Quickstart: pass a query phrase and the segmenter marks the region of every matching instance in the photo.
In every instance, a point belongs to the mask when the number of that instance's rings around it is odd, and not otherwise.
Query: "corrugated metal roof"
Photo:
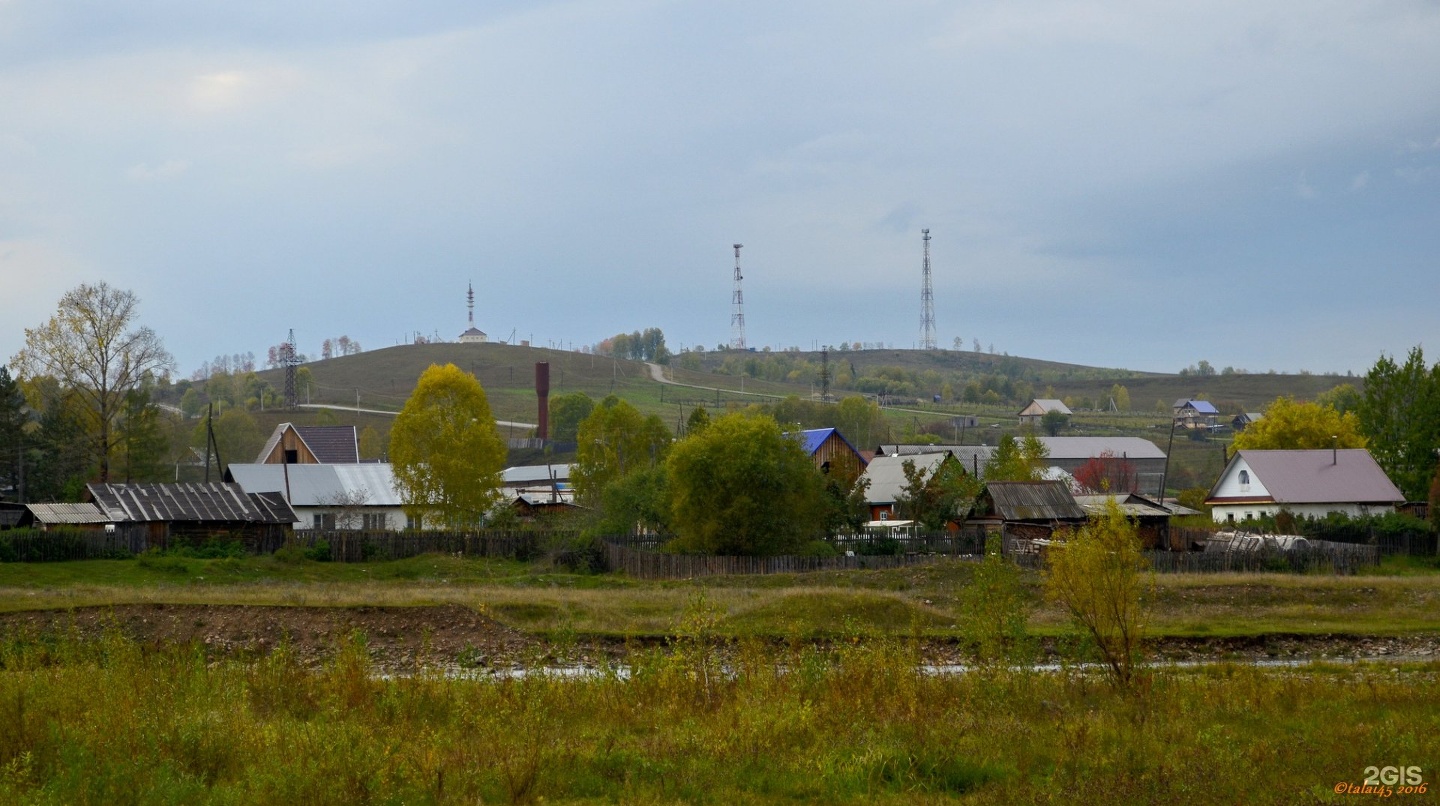
[[[1080,508],[1064,483],[1057,481],[1035,482],[991,482],[986,485],[986,490],[995,508],[995,512],[1007,521],[1031,521],[1082,520],[1086,518],[1086,512]]]
[[[113,522],[226,522],[291,523],[298,519],[284,502],[271,499],[256,499],[248,496],[239,483],[210,483],[138,484],[91,484],[86,487],[93,501]]]
[[[27,505],[36,522],[44,524],[70,524],[107,523],[112,521],[101,508],[91,503],[35,503]]]
[[[383,463],[350,463],[346,464],[231,464],[227,474],[248,493],[278,493],[286,497],[292,506],[305,507],[348,505],[388,507],[403,506],[403,500],[395,484],[392,465]],[[363,498],[364,504],[355,504]]]
[[[911,456],[949,452],[958,460],[967,472],[976,475],[982,472],[985,465],[989,460],[995,449],[989,446],[959,445],[881,445],[877,455],[890,455]]]
[[[1210,401],[1190,399],[1179,399],[1172,406],[1173,409],[1192,408],[1196,413],[1207,414],[1218,414],[1218,411]]]
[[[526,486],[541,482],[548,483],[553,479],[557,481],[568,481],[573,467],[568,464],[547,464],[531,466],[516,466],[503,469],[501,475],[503,486]]]
[[[1277,504],[1292,504],[1371,503],[1403,503],[1405,498],[1366,449],[1343,449],[1335,451],[1320,449],[1316,450],[1243,450],[1236,453],[1220,479],[1225,478],[1234,464],[1242,459]]]
[[[871,504],[888,504],[896,502],[899,494],[906,484],[903,467],[906,461],[912,462],[917,470],[925,469],[927,478],[931,478],[939,465],[951,456],[947,453],[910,456],[877,456],[870,462],[862,476],[870,481],[866,494],[866,501]]]
[[[1124,496],[1101,494],[1103,495],[1075,495],[1074,500],[1090,517],[1104,513],[1110,500],[1114,498],[1123,514],[1132,517],[1168,517],[1172,514],[1168,509],[1153,504],[1130,493]]]
[[[814,454],[831,434],[836,433],[836,429],[832,428],[822,428],[820,429],[810,429],[799,432],[801,439],[801,444],[807,455]]]
[[[1054,460],[1083,460],[1098,457],[1108,450],[1116,457],[1131,459],[1165,459],[1165,452],[1147,439],[1136,437],[1086,437],[1082,436],[1058,437],[1043,436],[1038,438],[1048,451],[1048,458]]]

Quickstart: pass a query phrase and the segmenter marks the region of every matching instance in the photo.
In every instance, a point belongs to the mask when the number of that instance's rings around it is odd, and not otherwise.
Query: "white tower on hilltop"
[[[732,338],[730,348],[743,351],[747,349],[746,340],[743,308],[742,277],[740,262],[740,251],[744,246],[736,242],[733,246],[735,255],[732,326]]]
[[[474,299],[473,284],[468,284],[468,289],[467,294],[468,322],[469,326],[467,330],[460,335],[459,340],[462,343],[483,343],[487,341],[487,335],[475,327],[474,320]]]
[[[921,336],[920,349],[930,351],[938,349],[936,342],[930,255],[930,232],[928,228],[922,229],[923,251],[922,288],[922,307],[920,324]]]

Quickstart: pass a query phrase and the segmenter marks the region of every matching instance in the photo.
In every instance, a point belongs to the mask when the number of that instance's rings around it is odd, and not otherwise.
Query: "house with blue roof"
[[[865,471],[866,461],[858,450],[835,428],[801,430],[797,435],[805,452],[812,457],[817,468],[823,473],[840,475],[851,480],[857,478]]]
[[[1177,425],[1184,428],[1193,429],[1208,429],[1216,425],[1220,414],[1213,404],[1208,401],[1195,399],[1181,399],[1172,404],[1172,413]]]

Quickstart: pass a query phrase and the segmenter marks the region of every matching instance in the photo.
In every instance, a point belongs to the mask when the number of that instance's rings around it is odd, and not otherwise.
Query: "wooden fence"
[[[1312,540],[1309,547],[1289,550],[1202,552],[1177,552],[1153,551],[1143,553],[1155,573],[1263,573],[1328,573],[1346,575],[1379,564],[1381,555],[1378,547],[1354,544]],[[1045,565],[1044,555],[1038,554],[1014,554],[1011,558],[1023,567],[1038,569]]]
[[[613,543],[606,543],[606,558],[609,570],[642,579],[687,579],[696,577],[726,575],[754,575],[864,569],[888,569],[934,563],[939,555],[908,555],[813,557],[791,556],[757,557],[666,554],[635,549]]]
[[[119,526],[114,531],[92,530],[54,530],[48,531],[21,529],[0,532],[0,561],[13,562],[43,562],[98,559],[109,559],[129,557],[149,549],[148,530],[144,527],[131,527]]]
[[[328,547],[330,560],[340,562],[403,559],[429,553],[440,553],[473,557],[498,557],[524,560],[533,559],[541,554],[545,543],[552,540],[559,541],[575,536],[571,533],[491,530],[479,531],[409,531],[295,530],[293,541],[295,545],[309,549],[322,544]]]

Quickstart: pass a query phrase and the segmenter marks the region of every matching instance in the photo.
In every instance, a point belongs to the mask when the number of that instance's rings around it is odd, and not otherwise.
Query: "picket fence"
[[[293,544],[308,549],[321,545],[327,546],[330,560],[338,562],[353,562],[402,559],[433,553],[472,557],[485,557],[527,560],[540,556],[544,542],[574,537],[573,533],[493,530],[459,531],[409,531],[295,530]]]
[[[755,557],[669,554],[634,549],[606,542],[606,559],[609,570],[642,579],[688,579],[698,577],[726,575],[758,575],[847,570],[879,570],[929,564],[941,559],[939,555],[917,554],[878,556],[846,556],[824,557],[787,556]]]

